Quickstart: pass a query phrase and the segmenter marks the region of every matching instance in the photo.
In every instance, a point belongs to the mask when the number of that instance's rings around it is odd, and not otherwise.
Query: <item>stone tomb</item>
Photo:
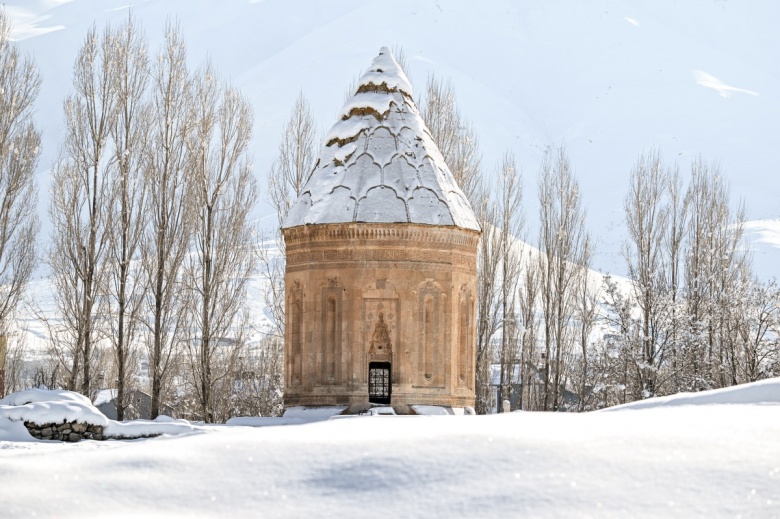
[[[345,103],[310,176],[282,225],[287,257],[286,271],[285,406],[391,404],[400,408],[416,404],[462,407],[474,405],[476,257],[480,228],[464,193],[460,190],[415,105],[410,83],[388,49],[384,48],[358,82],[355,94]]]
[[[287,250],[287,320],[285,405],[327,405],[364,403],[369,397],[369,367],[375,363],[389,363],[392,377],[392,400],[383,403],[438,405],[460,407],[474,405],[474,322],[477,231],[404,224],[360,224],[352,223],[301,227],[286,232]]]

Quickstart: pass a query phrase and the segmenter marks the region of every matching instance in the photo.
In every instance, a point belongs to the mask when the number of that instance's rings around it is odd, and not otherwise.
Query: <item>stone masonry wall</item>
[[[53,423],[40,425],[30,422],[24,422],[25,426],[33,437],[37,439],[48,440],[55,440],[69,442],[77,442],[81,440],[103,440],[103,426],[83,423],[75,423],[67,422],[56,424]]]

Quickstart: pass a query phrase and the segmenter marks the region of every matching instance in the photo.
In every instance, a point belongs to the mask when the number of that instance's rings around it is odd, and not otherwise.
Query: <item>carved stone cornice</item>
[[[309,247],[315,246],[320,242],[334,242],[340,244],[369,241],[378,243],[399,244],[409,244],[410,242],[418,244],[431,244],[431,248],[439,248],[443,246],[470,249],[476,249],[480,235],[478,231],[470,230],[452,226],[437,226],[403,223],[341,223],[337,224],[304,225],[282,230],[287,248],[294,248],[298,245],[304,244]]]
[[[301,226],[285,230],[287,272],[298,272],[323,266],[330,268],[353,268],[357,262],[363,267],[383,265],[389,267],[440,270],[444,267],[470,273],[476,271],[476,255],[479,233],[454,227],[439,227],[404,224],[350,224],[337,224]]]

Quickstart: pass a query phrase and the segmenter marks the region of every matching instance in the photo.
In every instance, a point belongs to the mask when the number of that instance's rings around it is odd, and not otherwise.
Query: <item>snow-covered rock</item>
[[[0,441],[29,442],[38,439],[50,439],[68,441],[78,441],[82,439],[128,439],[166,435],[177,435],[210,430],[214,427],[194,424],[184,420],[177,420],[164,416],[160,417],[156,420],[140,420],[121,422],[109,419],[102,413],[83,395],[65,390],[28,389],[8,396],[0,400]]]
[[[108,425],[108,418],[95,408],[87,397],[74,392],[63,390],[30,389],[12,394],[0,400],[0,419],[27,422],[40,425],[66,422],[104,426]]]

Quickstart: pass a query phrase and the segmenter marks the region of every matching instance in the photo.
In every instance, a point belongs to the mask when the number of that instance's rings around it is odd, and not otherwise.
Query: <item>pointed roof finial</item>
[[[357,89],[357,93],[368,91],[376,91],[383,88],[389,91],[401,91],[411,98],[413,95],[411,86],[405,73],[393,56],[391,50],[387,47],[382,47],[378,56],[374,58],[368,70],[361,77],[358,82]]]

